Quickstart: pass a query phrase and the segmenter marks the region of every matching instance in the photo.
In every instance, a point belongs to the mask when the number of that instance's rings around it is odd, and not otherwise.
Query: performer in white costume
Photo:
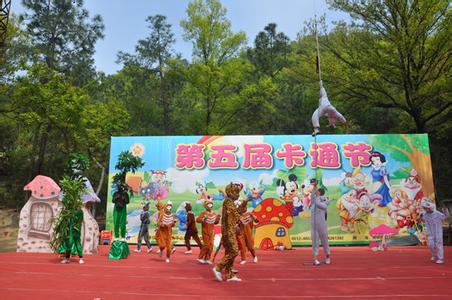
[[[325,256],[326,256],[325,263],[330,264],[331,263],[330,256],[330,250],[328,240],[327,228],[326,215],[328,205],[330,201],[329,197],[324,196],[324,190],[315,188],[314,189],[311,194],[311,236],[313,252],[314,264],[319,266],[320,262],[317,258],[319,251],[319,243],[321,242],[323,247]]]
[[[324,116],[328,116],[329,126],[335,128],[336,122],[345,123],[347,122],[343,115],[336,110],[334,106],[332,106],[329,100],[325,89],[323,86],[323,82],[324,81],[320,80],[320,91],[319,106],[314,112],[312,116],[312,124],[314,128],[313,137],[320,132],[320,125],[319,121],[320,117]]]
[[[449,217],[449,212],[446,207],[442,209],[443,213],[436,210],[434,205],[428,198],[424,197],[421,201],[421,205],[425,212],[422,217],[425,224],[428,238],[428,245],[431,251],[432,255],[431,261],[436,261],[437,264],[444,264],[443,238],[443,231],[442,224],[445,219]]]

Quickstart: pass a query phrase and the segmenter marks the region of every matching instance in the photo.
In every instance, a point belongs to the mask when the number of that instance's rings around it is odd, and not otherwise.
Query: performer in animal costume
[[[238,223],[240,216],[237,208],[233,202],[238,200],[243,186],[242,184],[236,184],[231,182],[231,183],[227,185],[225,190],[226,196],[223,202],[222,215],[222,234],[225,250],[225,254],[221,262],[217,266],[212,269],[217,280],[222,282],[222,271],[225,272],[226,281],[242,281],[233,274],[232,270],[234,261],[238,253],[238,247],[236,233]]]
[[[203,264],[212,264],[211,258],[213,250],[214,244],[214,225],[219,223],[220,219],[220,215],[217,214],[212,210],[213,206],[213,202],[210,200],[205,200],[203,205],[205,209],[197,218],[195,221],[202,224],[202,233],[203,245],[198,258],[198,261]]]
[[[421,201],[421,205],[425,212],[422,217],[425,224],[427,233],[428,241],[428,245],[431,251],[432,255],[431,261],[436,261],[437,264],[444,264],[443,238],[443,230],[442,225],[444,220],[449,217],[449,212],[446,207],[442,209],[442,213],[436,210],[434,205],[429,198],[425,197]]]
[[[334,106],[332,106],[329,100],[325,89],[323,86],[323,82],[324,81],[320,80],[320,91],[319,106],[314,112],[312,116],[312,124],[314,128],[313,137],[320,132],[320,125],[319,121],[320,117],[324,116],[328,117],[329,125],[327,126],[335,128],[337,122],[346,123],[346,120],[341,113],[338,112]]]
[[[148,253],[152,252],[152,247],[149,240],[149,233],[150,215],[149,208],[150,202],[146,202],[143,207],[143,211],[141,212],[140,217],[141,222],[140,229],[138,237],[137,245],[137,249],[135,249],[135,252],[141,252],[141,245],[143,237],[148,248]]]
[[[114,175],[113,180],[113,189],[117,189],[113,195],[114,210],[113,211],[114,233],[115,239],[110,247],[109,258],[116,260],[128,257],[130,254],[128,245],[126,241],[126,226],[127,210],[126,206],[130,202],[129,189],[128,185],[126,183],[126,176],[128,171],[133,173],[144,165],[144,163],[140,157],[132,155],[132,153],[128,151],[124,151],[119,154],[117,163],[115,167],[119,172]]]
[[[187,251],[185,251],[185,254],[191,254],[192,252],[190,243],[190,239],[193,238],[201,250],[203,246],[200,239],[198,235],[198,231],[196,225],[195,216],[192,210],[191,204],[187,202],[185,205],[185,208],[187,212],[187,227],[186,232],[184,238],[187,249]]]
[[[329,248],[326,218],[326,213],[328,205],[330,201],[329,197],[324,196],[324,190],[320,189],[314,188],[311,194],[311,236],[313,252],[313,261],[314,265],[318,265],[321,263],[317,258],[319,251],[319,243],[321,242],[323,247],[326,258],[325,263],[330,265],[330,248]]]
[[[246,249],[250,252],[253,258],[253,262],[257,264],[258,260],[254,247],[254,236],[253,231],[255,221],[257,224],[258,220],[257,217],[251,212],[246,212],[240,217],[239,226],[240,230],[239,235],[239,240],[241,244],[240,255],[241,253],[241,260],[240,264],[246,264]]]
[[[160,250],[159,255],[161,257],[165,248],[166,250],[166,263],[170,263],[170,258],[172,251],[172,230],[176,223],[177,219],[172,213],[172,209],[173,205],[171,201],[168,201],[165,206],[164,210],[159,214],[158,225],[158,235],[156,235],[157,242]]]

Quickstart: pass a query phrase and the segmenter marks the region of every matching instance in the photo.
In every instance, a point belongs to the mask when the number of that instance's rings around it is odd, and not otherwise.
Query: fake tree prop
[[[126,239],[126,229],[127,205],[130,199],[129,192],[129,188],[126,182],[126,176],[128,172],[134,173],[145,164],[139,156],[133,156],[131,152],[127,151],[124,151],[119,154],[118,161],[115,167],[119,172],[114,175],[113,180],[113,187],[116,191],[113,195],[114,210],[113,211],[114,233],[115,239],[112,244],[109,255],[109,259],[120,259],[128,257],[130,253]]]
[[[54,252],[59,253],[68,253],[77,254],[82,258],[83,252],[81,241],[81,228],[83,220],[83,213],[81,209],[83,204],[81,200],[81,196],[85,189],[85,185],[83,181],[79,179],[72,179],[66,176],[60,181],[60,185],[64,194],[63,195],[62,204],[63,204],[61,212],[53,222],[54,224],[53,233],[51,241],[51,246]]]

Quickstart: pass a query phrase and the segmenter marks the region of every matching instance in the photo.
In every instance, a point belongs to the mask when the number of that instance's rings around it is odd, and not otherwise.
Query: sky
[[[127,1],[115,0],[85,0],[85,6],[89,12],[91,17],[97,14],[101,15],[105,24],[104,39],[97,42],[96,47],[96,52],[94,57],[97,70],[109,74],[116,73],[122,66],[116,63],[118,51],[133,53],[138,40],[146,37],[149,33],[145,19],[149,16],[158,14],[165,15],[169,24],[171,24],[176,40],[174,47],[175,52],[190,60],[192,51],[192,44],[183,40],[183,30],[180,25],[180,21],[186,18],[186,9],[190,0],[131,0]],[[304,22],[312,18],[317,14],[319,16],[325,14],[328,25],[333,21],[348,19],[346,14],[329,9],[325,0],[221,0],[222,5],[227,9],[227,17],[230,21],[234,32],[243,31],[247,34],[249,46],[253,45],[254,37],[269,23],[276,23],[278,32],[283,32],[293,41],[303,27]],[[12,11],[15,15],[25,12],[20,0],[14,0],[12,4]]]

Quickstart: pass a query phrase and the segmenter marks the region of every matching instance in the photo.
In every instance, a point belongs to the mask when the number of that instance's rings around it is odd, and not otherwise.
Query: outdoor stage
[[[131,252],[129,259],[118,261],[107,260],[108,248],[102,245],[99,255],[86,255],[84,265],[78,265],[78,258],[68,265],[61,265],[57,256],[50,254],[0,253],[0,299],[134,299],[148,297],[152,299],[324,299],[338,298],[347,299],[452,299],[452,247],[445,247],[446,264],[436,265],[430,261],[430,253],[426,247],[392,247],[386,252],[373,252],[367,247],[332,247],[332,265],[311,266],[311,248],[298,248],[292,251],[258,251],[259,263],[235,264],[243,281],[239,283],[216,282],[211,271],[212,266],[199,264],[195,261],[197,249],[190,255],[183,254],[185,248],[179,247],[168,265],[154,253],[150,254]],[[221,251],[217,258],[223,256]]]

